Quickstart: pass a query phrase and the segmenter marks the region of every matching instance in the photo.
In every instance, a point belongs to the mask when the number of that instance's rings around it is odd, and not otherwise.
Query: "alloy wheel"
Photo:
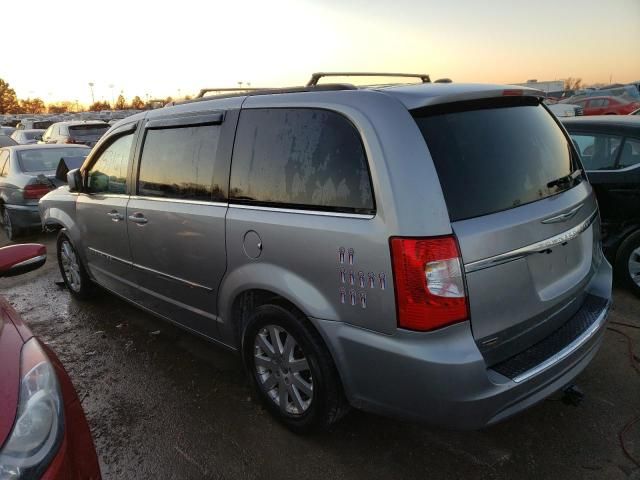
[[[636,285],[640,286],[640,247],[639,247],[632,251],[629,257],[628,264],[628,268],[629,274],[632,280]]]
[[[65,277],[71,289],[76,292],[80,291],[82,285],[80,273],[80,265],[74,249],[68,240],[64,240],[61,244],[60,251],[60,257]]]
[[[294,337],[283,328],[275,325],[267,325],[259,331],[254,340],[254,359],[255,371],[260,387],[279,408],[283,414],[298,416],[303,414],[309,409],[313,400],[313,379],[309,363],[302,349]]]

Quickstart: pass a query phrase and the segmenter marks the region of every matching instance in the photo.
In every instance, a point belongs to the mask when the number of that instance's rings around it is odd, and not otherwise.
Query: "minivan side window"
[[[219,182],[223,180],[213,178],[216,153],[220,131],[220,127],[215,125],[200,125],[194,126],[154,129],[149,129],[146,134],[140,162],[138,182],[138,195],[144,196],[201,201],[223,200],[223,193]]]
[[[129,159],[130,159],[134,135],[131,133],[119,137],[109,145],[100,153],[98,158],[89,169],[87,183],[89,193],[101,193],[122,194],[126,193],[126,183]]]
[[[308,108],[244,109],[240,115],[233,154],[230,185],[230,197],[234,202],[283,208],[295,208],[354,213],[372,214],[375,208],[367,160],[359,133],[350,121],[340,114],[327,110]]]
[[[584,166],[586,170],[611,170],[616,168],[615,162],[621,143],[621,137],[597,134],[585,134],[587,133],[576,134],[572,133],[571,136],[579,152]]]

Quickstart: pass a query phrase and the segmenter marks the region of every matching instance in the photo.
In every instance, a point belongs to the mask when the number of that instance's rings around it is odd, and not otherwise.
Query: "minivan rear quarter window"
[[[373,214],[375,208],[367,160],[359,134],[351,122],[340,114],[326,110],[306,108],[283,108],[279,109],[257,109],[243,110],[240,115],[232,164],[230,197],[235,202],[286,208],[307,209],[364,214]]]
[[[446,201],[451,221],[457,221],[489,214],[513,208],[551,196],[573,187],[583,177],[576,175],[573,181],[570,176],[579,167],[567,138],[550,113],[534,99],[513,99],[504,98],[489,103],[485,101],[417,110],[412,113],[424,137],[436,168]]]

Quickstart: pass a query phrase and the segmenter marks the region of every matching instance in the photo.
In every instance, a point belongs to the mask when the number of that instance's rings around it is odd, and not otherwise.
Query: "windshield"
[[[573,158],[573,152],[565,135],[552,116],[543,106],[535,104],[513,106],[487,107],[486,102],[478,109],[478,104],[446,111],[446,106],[430,113],[427,108],[413,114],[426,141],[437,170],[452,222],[467,219],[513,208],[551,196],[572,187],[583,176],[569,177],[580,166]]]
[[[40,148],[36,149],[22,150],[18,152],[18,158],[21,170],[25,172],[50,171],[55,171],[62,157],[86,157],[90,151],[90,148]]]
[[[87,124],[83,125],[69,126],[69,133],[75,137],[103,135],[110,127],[108,124]]]

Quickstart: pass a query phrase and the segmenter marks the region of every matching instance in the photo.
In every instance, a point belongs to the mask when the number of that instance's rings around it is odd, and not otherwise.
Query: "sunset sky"
[[[72,100],[88,103],[91,99],[88,82],[95,82],[95,100],[110,100],[122,90],[127,100],[134,95],[160,97],[193,94],[204,86],[237,86],[238,81],[251,82],[252,86],[285,86],[305,83],[312,72],[332,70],[400,71],[430,73],[432,78],[448,77],[456,81],[515,83],[529,79],[550,80],[579,76],[587,83],[640,81],[640,0],[393,0],[285,0],[197,1],[71,0],[19,2],[2,1],[4,53],[0,62],[0,77],[9,82],[21,98],[39,96],[47,101]]]

